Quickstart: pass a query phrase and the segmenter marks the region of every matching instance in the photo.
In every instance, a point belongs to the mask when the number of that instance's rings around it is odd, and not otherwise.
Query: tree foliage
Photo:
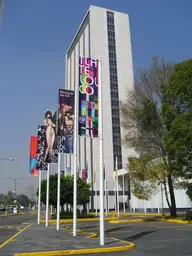
[[[185,180],[183,184],[188,188],[188,194],[192,200],[192,186],[190,183],[190,179],[192,179],[192,58],[175,65],[175,69],[169,81],[168,86],[163,93],[163,99],[162,110],[164,119],[164,123],[167,129],[164,135],[164,147],[166,151],[170,161],[172,168],[177,176],[184,178]]]
[[[68,204],[72,206],[73,204],[73,177],[69,176],[63,177],[65,176],[61,176],[61,196],[60,201],[61,205]],[[84,205],[89,202],[89,197],[90,193],[89,188],[90,190],[90,185],[80,178],[78,178],[77,183],[77,204],[85,206]],[[57,181],[58,177],[56,173],[55,175],[50,175],[50,182],[49,180],[50,186],[49,188],[50,192],[49,201],[50,205],[54,205],[52,206],[56,208],[57,204]],[[48,181],[44,180],[41,183],[41,200],[45,205],[46,203],[46,190],[47,182]]]
[[[121,107],[122,125],[124,129],[124,143],[127,147],[131,147],[135,149],[136,155],[134,159],[129,159],[128,164],[129,170],[133,169],[132,191],[137,197],[142,195],[145,199],[149,199],[156,190],[159,182],[164,184],[167,202],[170,207],[171,214],[172,216],[176,215],[176,209],[173,185],[173,172],[169,165],[166,151],[164,147],[163,138],[166,128],[162,115],[162,109],[161,105],[163,97],[163,91],[168,85],[169,80],[174,71],[174,65],[171,63],[167,63],[163,60],[158,61],[158,58],[153,58],[151,68],[144,70],[138,70],[137,77],[136,75],[134,90],[128,90],[126,96],[126,100],[121,103]],[[170,201],[168,197],[167,184],[169,185]],[[157,170],[161,173],[157,175]],[[142,156],[146,153],[146,157]],[[141,174],[143,171],[143,178]]]

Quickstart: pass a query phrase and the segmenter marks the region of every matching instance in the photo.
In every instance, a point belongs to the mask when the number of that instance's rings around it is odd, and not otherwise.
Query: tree
[[[15,194],[11,191],[8,191],[7,195],[4,195],[3,199],[2,200],[5,206],[6,205],[13,205],[14,203],[15,198]]]
[[[61,196],[60,201],[61,205],[68,204],[73,205],[73,176],[66,176],[68,177],[61,176]],[[77,183],[77,204],[85,206],[84,205],[89,202],[89,197],[90,193],[89,188],[90,190],[90,185],[80,178],[78,178]],[[50,192],[49,203],[55,207],[56,209],[57,203],[57,181],[58,177],[56,173],[55,175],[50,175]],[[46,203],[46,190],[47,182],[48,181],[44,180],[41,183],[41,200],[45,205]]]
[[[20,194],[22,195],[18,195],[17,198],[17,204],[20,206],[28,207],[29,205],[29,200],[28,196],[24,195],[26,194]]]
[[[156,57],[152,59],[152,64],[150,68],[146,70],[138,70],[137,76],[135,82],[134,91],[127,90],[126,99],[125,101],[120,103],[122,122],[122,126],[124,129],[124,137],[123,142],[125,146],[134,148],[137,154],[135,159],[127,162],[129,170],[134,167],[133,173],[134,173],[132,183],[135,189],[132,188],[132,192],[138,197],[138,193],[145,192],[145,198],[149,199],[156,190],[156,186],[159,182],[164,185],[166,197],[170,210],[171,216],[176,216],[176,207],[173,183],[173,173],[171,168],[168,164],[167,152],[164,147],[163,141],[163,137],[166,130],[162,117],[162,110],[161,106],[164,88],[168,87],[168,81],[174,70],[174,65],[170,63],[165,63],[164,59],[159,61]],[[143,164],[143,169],[144,179],[142,183],[140,182],[141,166]],[[161,171],[160,178],[155,170],[157,168]],[[167,192],[167,184],[168,184],[170,196],[170,201]],[[144,153],[149,157],[143,160],[142,156]],[[155,185],[149,189],[149,184]]]
[[[175,65],[175,69],[173,74],[171,76],[167,88],[164,88],[163,95],[162,113],[164,120],[164,124],[166,127],[166,131],[164,135],[164,147],[168,156],[170,166],[173,171],[175,176],[181,177],[184,181],[182,183],[187,190],[187,193],[192,200],[192,185],[189,180],[192,179],[192,58]]]

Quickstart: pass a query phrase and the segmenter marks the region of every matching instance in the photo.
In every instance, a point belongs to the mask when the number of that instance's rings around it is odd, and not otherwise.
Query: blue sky
[[[48,108],[56,110],[57,102],[58,88],[64,88],[64,83],[65,53],[81,21],[90,5],[96,5],[130,14],[131,35],[134,69],[148,67],[153,56],[158,56],[170,61],[178,62],[191,57],[192,36],[191,32],[192,18],[191,14],[192,6],[192,0],[163,0],[159,1],[149,0],[145,1],[141,0],[123,0],[119,1],[103,0],[92,1],[84,0],[79,1],[77,0],[30,0],[7,0],[4,7],[3,23],[0,32],[0,107],[1,111],[0,148],[0,157],[7,156],[15,157],[15,162],[10,162],[0,161],[0,193],[14,188],[12,181],[4,181],[1,177],[8,176],[16,177],[28,175],[29,149],[29,137],[36,134],[36,126],[43,121],[44,110]],[[37,178],[32,177],[25,181],[20,181],[20,184],[37,184]],[[19,191],[25,188],[18,188]]]

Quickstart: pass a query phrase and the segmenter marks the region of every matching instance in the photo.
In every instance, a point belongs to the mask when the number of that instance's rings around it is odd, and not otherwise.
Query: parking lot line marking
[[[191,229],[186,229],[182,228],[184,229],[175,229],[178,230],[191,231],[192,231],[192,227]]]
[[[151,240],[153,239],[149,240],[137,241],[137,243],[141,243],[139,242],[144,243],[159,242],[169,242],[182,241],[186,241],[190,239],[170,239],[162,240],[164,239],[160,240]]]
[[[33,225],[31,224],[27,226],[18,232],[3,243],[0,245],[0,248],[2,248],[10,242],[16,237],[27,229],[31,226]]]
[[[106,233],[115,234],[126,233],[130,233],[134,231],[116,231],[110,232],[110,231]]]
[[[156,246],[154,247],[147,248],[143,247],[139,247],[140,250],[151,250],[155,249],[166,248],[166,246]]]

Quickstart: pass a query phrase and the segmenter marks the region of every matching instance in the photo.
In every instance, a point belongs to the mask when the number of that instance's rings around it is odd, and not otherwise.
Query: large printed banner
[[[75,98],[74,91],[59,89],[59,93],[58,112],[58,153],[63,153],[72,154],[73,152],[73,144],[74,124],[74,96]]]
[[[93,59],[89,58],[80,57],[79,60],[79,135],[82,136],[94,137],[98,137],[98,60]]]
[[[44,125],[38,125],[37,138],[37,158],[36,169],[38,170],[42,170],[40,171],[46,170],[47,172],[47,165],[44,161],[45,149],[45,129]]]
[[[30,139],[30,156],[29,171],[29,175],[34,176],[39,176],[39,172],[36,168],[37,160],[37,137],[35,136],[31,136]]]
[[[45,112],[44,121],[44,127],[45,131],[44,136],[45,140],[44,145],[44,162],[47,163],[58,163],[58,159],[57,140],[56,134],[57,118],[57,113],[52,114],[52,111],[48,110]]]

